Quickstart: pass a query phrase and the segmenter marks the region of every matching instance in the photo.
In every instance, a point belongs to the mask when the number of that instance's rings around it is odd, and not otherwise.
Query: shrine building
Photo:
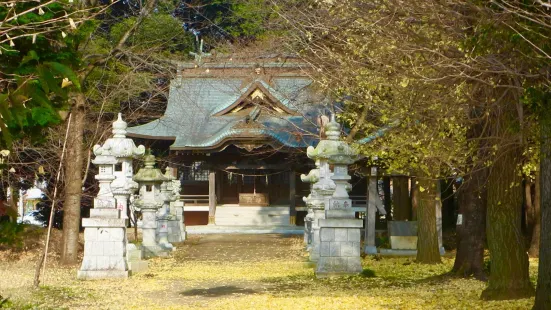
[[[146,140],[163,141],[167,149],[152,149],[158,153],[167,154],[164,159],[177,175],[182,185],[181,198],[184,202],[185,225],[199,225],[214,224],[218,225],[271,226],[295,225],[306,214],[302,197],[308,194],[309,184],[300,182],[300,173],[306,173],[314,167],[314,162],[306,157],[306,147],[316,145],[320,138],[319,125],[322,116],[330,113],[328,100],[316,90],[308,74],[308,67],[294,59],[268,58],[249,59],[241,61],[228,58],[222,60],[179,64],[180,69],[176,78],[171,81],[166,111],[161,118],[145,124],[128,128],[128,136]]]

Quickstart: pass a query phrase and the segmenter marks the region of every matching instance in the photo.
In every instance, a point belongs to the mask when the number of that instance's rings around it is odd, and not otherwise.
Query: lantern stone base
[[[142,248],[142,254],[144,258],[161,257],[168,257],[169,255],[172,251],[172,249],[168,249],[160,245],[155,245],[149,246],[143,245]]]
[[[142,250],[139,248],[134,244],[128,244],[127,249],[127,254],[126,256],[129,269],[131,275],[136,274],[134,273],[144,272],[148,270],[148,262],[143,260],[142,259]]]
[[[362,272],[360,253],[360,229],[363,225],[362,220],[356,219],[333,218],[329,219],[319,219],[320,233],[320,255],[316,271],[316,277],[321,278],[326,277],[348,275],[358,274]]]
[[[172,219],[168,219],[168,241],[172,243],[172,242],[176,243],[185,241],[186,237],[186,233],[184,229],[183,228],[183,223],[182,223],[176,218]]]
[[[378,254],[378,250],[377,250],[376,246],[369,245],[364,247],[364,253],[370,255],[374,255]]]
[[[78,280],[96,280],[100,279],[121,278],[128,278],[129,274],[128,270],[124,271],[110,270],[84,270],[86,271],[79,270],[77,276]]]
[[[84,247],[84,256],[80,270],[78,271],[77,278],[85,280],[90,279],[113,278],[128,278],[128,266],[126,260],[126,229],[123,219],[101,218],[85,218],[82,223],[85,228],[84,235],[85,246]]]

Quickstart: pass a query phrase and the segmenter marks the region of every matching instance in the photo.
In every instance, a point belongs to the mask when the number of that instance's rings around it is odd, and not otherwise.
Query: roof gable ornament
[[[239,112],[247,114],[251,109],[262,108],[262,110],[268,110],[274,114],[283,115],[296,115],[296,112],[291,110],[277,99],[267,88],[262,85],[262,82],[258,81],[251,84],[245,92],[236,100],[233,103],[222,110],[214,114],[214,116],[235,115]]]
[[[189,54],[193,56],[194,56],[195,62],[199,65],[203,63],[203,58],[206,57],[212,56],[212,54],[210,53],[205,53],[203,50],[203,39],[200,40],[199,48],[197,52],[190,52]],[[196,39],[197,41],[197,36]]]

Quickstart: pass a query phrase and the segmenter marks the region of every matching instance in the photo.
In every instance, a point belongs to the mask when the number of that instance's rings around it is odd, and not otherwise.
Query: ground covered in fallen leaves
[[[149,270],[124,280],[78,281],[76,275],[77,267],[70,268],[57,266],[54,256],[48,265],[44,286],[39,289],[32,288],[36,255],[25,255],[0,261],[0,296],[9,297],[11,308],[30,309],[530,309],[534,299],[511,301],[489,302],[479,300],[479,296],[486,284],[480,281],[454,278],[446,275],[453,265],[453,258],[443,258],[443,264],[430,266],[415,264],[412,258],[389,258],[369,257],[363,258],[364,274],[358,276],[320,280],[315,278],[312,266],[307,263],[301,237],[274,235],[210,235],[206,236],[191,236],[184,244],[177,244],[177,250],[171,258],[149,259]],[[534,278],[537,267],[531,260],[531,273]]]

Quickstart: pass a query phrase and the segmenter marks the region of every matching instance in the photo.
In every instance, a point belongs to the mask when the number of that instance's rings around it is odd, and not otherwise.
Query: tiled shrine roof
[[[251,73],[254,68],[248,67],[247,74],[243,74],[243,68],[239,67],[238,73],[226,74],[217,74],[203,67],[199,74],[190,74],[178,77],[171,82],[167,109],[161,118],[139,126],[128,128],[128,136],[155,139],[174,140],[171,150],[193,150],[222,149],[231,143],[255,142],[264,141],[269,144],[297,148],[303,148],[316,143],[318,139],[318,130],[316,126],[316,119],[325,108],[323,104],[324,98],[314,92],[311,87],[312,81],[303,75],[294,73],[283,75],[279,73],[270,76]]]

